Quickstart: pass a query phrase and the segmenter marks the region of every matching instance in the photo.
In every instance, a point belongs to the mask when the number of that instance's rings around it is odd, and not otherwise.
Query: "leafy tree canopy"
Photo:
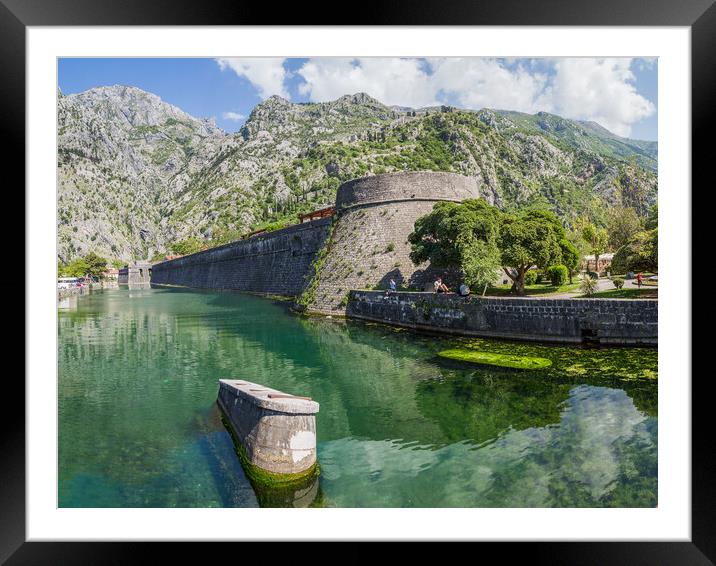
[[[481,241],[491,245],[497,242],[500,227],[501,211],[483,200],[469,199],[460,204],[451,202],[440,202],[435,205],[432,212],[416,220],[414,232],[407,238],[412,248],[410,258],[417,265],[429,260],[434,266],[443,267],[457,266],[462,264],[462,251],[474,241]]]
[[[554,215],[547,211],[530,211],[521,215],[506,215],[503,224],[500,237],[500,246],[503,266],[512,268],[516,271],[505,270],[520,287],[523,282],[523,273],[533,265],[543,268],[553,264],[562,263],[562,245],[568,246],[565,230]]]
[[[569,239],[563,226],[553,213],[543,210],[527,210],[517,214],[508,214],[482,200],[468,200],[461,204],[445,202],[437,203],[432,212],[416,220],[414,232],[407,238],[412,248],[410,256],[415,265],[429,260],[432,265],[440,267],[461,266],[469,285],[479,288],[494,281],[500,265],[514,282],[514,291],[520,294],[524,293],[524,275],[531,266],[536,265],[542,268],[555,264],[564,264],[574,270],[579,262],[579,253]]]
[[[636,272],[641,271],[658,272],[658,229],[653,229],[635,234],[632,239],[615,253],[612,263],[612,271],[619,273],[625,273],[629,271]]]
[[[649,209],[645,225],[645,230],[653,230],[658,228],[658,203],[656,203]]]
[[[82,258],[76,258],[67,264],[59,266],[58,272],[58,276],[63,277],[82,277],[86,275],[89,267],[86,261]]]
[[[642,230],[642,222],[637,214],[635,209],[630,207],[613,207],[607,213],[607,224],[608,242],[611,249],[616,250],[628,243],[633,236],[638,232]]]
[[[189,237],[187,239],[175,242],[170,246],[171,250],[178,255],[185,255],[195,253],[202,250],[205,246],[204,241],[196,237]]]
[[[86,273],[92,277],[97,279],[102,277],[107,268],[107,259],[97,255],[93,252],[90,252],[83,258],[87,265],[87,269]]]

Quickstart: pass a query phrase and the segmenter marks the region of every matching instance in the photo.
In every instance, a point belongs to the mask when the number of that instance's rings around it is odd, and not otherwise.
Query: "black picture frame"
[[[354,5],[347,23],[336,3],[312,3],[309,11],[303,3],[289,4],[255,3],[172,0],[128,0],[111,2],[98,0],[0,0],[0,66],[4,75],[0,83],[0,115],[6,148],[0,156],[5,171],[21,170],[17,186],[24,182],[24,169],[16,166],[24,162],[25,134],[25,35],[27,26],[144,25],[343,25],[470,25],[661,26],[683,26],[691,28],[692,126],[692,185],[707,180],[713,159],[710,140],[716,130],[714,111],[716,104],[716,0],[641,0],[585,0],[528,2],[515,0],[474,1],[467,0],[370,3]],[[716,444],[710,421],[709,370],[692,381],[692,537],[690,542],[594,542],[497,544],[501,561],[528,554],[530,563],[571,564],[715,564],[716,560]],[[0,454],[0,562],[11,564],[56,564],[133,563],[149,557],[148,543],[91,543],[25,542],[25,404],[14,403],[15,412],[8,410],[10,399],[25,399],[24,384],[17,379],[4,382]],[[692,376],[674,376],[688,383]],[[171,559],[162,549],[164,562]]]

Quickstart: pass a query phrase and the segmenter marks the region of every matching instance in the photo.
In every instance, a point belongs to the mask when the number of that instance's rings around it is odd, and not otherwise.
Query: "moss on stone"
[[[317,461],[313,466],[302,472],[287,474],[279,474],[262,469],[251,462],[244,448],[219,403],[217,403],[220,410],[221,421],[231,437],[237,454],[238,455],[244,471],[256,490],[294,490],[307,485],[314,481],[320,474],[320,467]]]
[[[550,367],[552,364],[551,360],[545,358],[504,354],[467,349],[452,349],[439,352],[438,355],[441,357],[458,361],[519,369],[542,369]]]

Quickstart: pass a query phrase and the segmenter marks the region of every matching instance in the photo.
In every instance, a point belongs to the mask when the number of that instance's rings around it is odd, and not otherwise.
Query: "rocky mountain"
[[[263,224],[290,222],[300,212],[332,204],[339,183],[358,176],[405,170],[450,170],[475,177],[485,199],[504,208],[547,205],[567,221],[584,213],[598,220],[609,205],[626,204],[642,212],[656,199],[657,143],[623,139],[594,123],[579,122],[544,113],[532,115],[496,110],[466,111],[444,106],[417,110],[387,106],[361,92],[324,103],[292,103],[275,95],[255,107],[239,133],[227,135],[210,120],[195,118],[141,89],[113,85],[58,98],[58,223],[59,255],[63,262],[91,251],[112,259],[148,258],[176,247],[176,243],[189,239],[208,246],[229,240]]]

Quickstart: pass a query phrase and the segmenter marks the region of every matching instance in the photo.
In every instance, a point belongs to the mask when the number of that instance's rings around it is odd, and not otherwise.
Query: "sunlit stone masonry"
[[[319,404],[310,398],[291,395],[251,382],[240,380],[220,379],[218,402],[239,445],[237,446],[245,465],[254,466],[269,474],[285,476],[310,475],[316,466],[316,430],[315,415],[319,410]]]

